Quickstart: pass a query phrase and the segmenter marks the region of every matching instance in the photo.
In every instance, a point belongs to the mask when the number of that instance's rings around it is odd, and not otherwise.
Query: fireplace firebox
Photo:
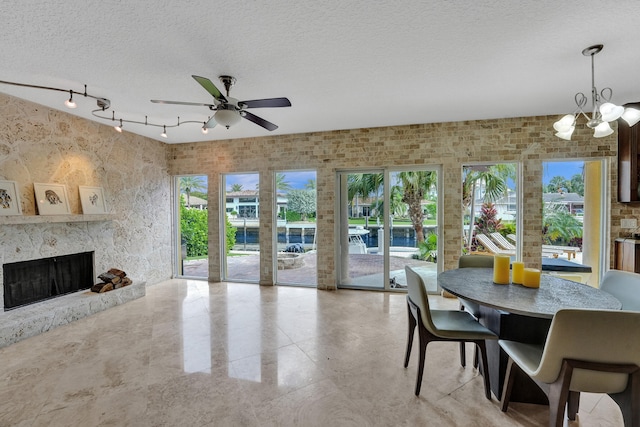
[[[4,277],[4,307],[5,311],[80,290],[92,288],[94,277],[94,251],[81,253],[6,264],[3,265]]]

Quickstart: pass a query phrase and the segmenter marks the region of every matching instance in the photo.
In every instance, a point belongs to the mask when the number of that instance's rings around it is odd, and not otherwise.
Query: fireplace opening
[[[94,270],[94,251],[82,253],[4,264],[3,268],[4,274],[4,311],[77,291],[91,288],[93,284]]]

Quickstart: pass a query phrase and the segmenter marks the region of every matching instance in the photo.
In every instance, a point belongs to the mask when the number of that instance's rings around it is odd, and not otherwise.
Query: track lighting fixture
[[[106,110],[109,110],[111,106],[111,101],[104,97],[98,97],[87,93],[87,85],[84,86],[84,92],[80,92],[76,91],[52,87],[28,84],[0,80],[0,84],[3,84],[45,90],[63,92],[69,92],[69,99],[65,100],[65,105],[69,108],[76,108],[77,106],[73,99],[73,95],[80,95],[86,97],[96,99],[97,108],[91,111],[92,116],[101,119],[119,123],[113,126],[116,131],[122,132],[123,124],[127,123],[158,127],[162,127],[163,131],[161,136],[168,139],[166,129],[179,126],[182,124],[196,123],[200,125],[203,123],[202,120],[195,120],[181,121],[179,116],[176,124],[162,124],[149,122],[146,115],[144,121],[130,120],[120,117],[116,117],[116,113],[112,109],[112,116],[105,115]],[[209,129],[206,127],[201,130],[205,135]]]
[[[70,90],[70,97],[69,99],[65,101],[65,105],[69,108],[73,109],[77,107],[77,105],[73,100],[73,92],[74,91]]]
[[[204,122],[201,130],[204,135],[208,134],[208,128],[206,126],[207,122]]]
[[[594,130],[594,137],[598,138],[608,136],[614,132],[609,123],[621,118],[626,121],[631,127],[640,121],[640,110],[616,105],[610,102],[613,93],[612,89],[608,87],[599,92],[595,86],[594,71],[594,56],[602,50],[603,45],[599,44],[585,48],[582,52],[583,56],[591,56],[591,66],[592,88],[591,92],[592,104],[592,114],[590,118],[583,110],[588,101],[587,96],[581,92],[577,93],[574,97],[577,107],[574,113],[565,115],[561,119],[554,123],[553,127],[558,132],[554,135],[562,139],[570,140],[575,128],[577,117],[583,115],[587,120],[586,126]],[[605,102],[601,103],[602,98]]]

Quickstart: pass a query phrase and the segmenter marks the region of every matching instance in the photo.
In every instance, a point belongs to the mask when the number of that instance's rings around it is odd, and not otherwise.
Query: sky
[[[247,174],[225,174],[227,191],[234,184],[241,184],[244,190],[255,190],[259,179],[258,173],[249,173]],[[283,173],[286,177],[285,182],[288,182],[293,189],[304,189],[308,181],[316,179],[316,171],[285,171],[278,173]]]
[[[583,161],[562,162],[550,161],[544,162],[543,179],[543,184],[548,184],[551,179],[556,176],[562,176],[569,180],[573,175],[582,173]],[[244,190],[255,190],[259,177],[258,173],[245,173],[241,174],[225,174],[227,191],[234,184],[241,184]],[[290,184],[293,189],[304,189],[307,182],[311,179],[316,180],[316,171],[285,171],[286,181]]]
[[[553,161],[549,162],[544,162],[543,175],[543,184],[548,184],[551,179],[556,176],[562,176],[568,179],[577,174],[582,174],[582,169],[584,162],[580,161],[566,162],[558,162]]]

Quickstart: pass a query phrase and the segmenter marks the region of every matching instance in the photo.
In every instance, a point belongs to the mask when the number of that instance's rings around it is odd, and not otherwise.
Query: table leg
[[[541,343],[545,341],[551,320],[530,317],[513,314],[481,306],[480,311],[480,323],[497,334],[498,338],[530,343]],[[508,361],[508,357],[500,347],[497,341],[489,340],[486,345],[487,351],[488,366],[491,389],[495,397],[500,400]],[[510,401],[543,404],[549,404],[546,396],[528,376],[519,371],[515,380]]]

